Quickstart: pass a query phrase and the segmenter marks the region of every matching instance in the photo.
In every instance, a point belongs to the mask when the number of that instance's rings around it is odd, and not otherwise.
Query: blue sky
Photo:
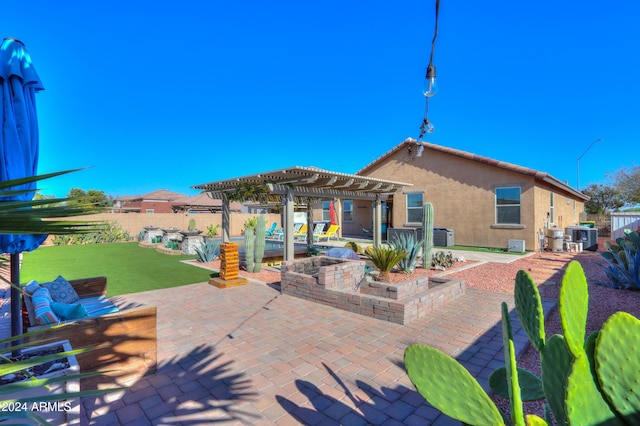
[[[92,168],[40,184],[44,193],[64,196],[71,187],[102,190],[113,196],[141,194],[162,188],[193,195],[192,185],[296,165],[353,173],[408,137],[417,138],[425,104],[421,91],[433,33],[434,1],[226,1],[184,0],[180,2],[26,0],[3,3],[0,24],[3,34],[23,40],[46,89],[37,96],[41,142],[40,173],[87,166]],[[439,92],[430,102],[429,117],[437,129],[424,140],[547,172],[575,187],[577,178],[576,160],[596,138],[603,138],[580,159],[580,186],[606,181],[606,173],[637,163],[640,50],[640,3],[632,1],[497,1],[442,0],[434,63],[437,67]]]

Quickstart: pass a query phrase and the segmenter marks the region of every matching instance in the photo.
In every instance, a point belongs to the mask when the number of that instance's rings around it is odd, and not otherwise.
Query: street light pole
[[[577,189],[579,192],[580,188],[580,160],[597,142],[602,141],[602,138],[598,138],[596,139],[595,139],[583,153],[583,154],[578,157],[577,160]]]

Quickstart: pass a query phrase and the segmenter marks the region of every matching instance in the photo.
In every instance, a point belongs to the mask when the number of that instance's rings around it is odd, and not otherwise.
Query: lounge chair
[[[284,236],[284,228],[279,228],[275,230],[273,234],[273,238],[279,240],[283,240]]]
[[[325,237],[328,242],[330,238],[335,238],[337,241],[338,239],[337,233],[339,229],[339,225],[330,225],[329,229],[326,231],[322,233],[316,234],[314,232],[314,239],[317,241],[321,241],[319,240]]]
[[[294,239],[302,239],[306,238],[307,232],[307,226],[306,224],[302,224],[302,226],[298,229],[300,230],[295,231],[293,235],[294,235]]]
[[[277,226],[277,223],[275,222],[274,221],[270,228],[265,231],[267,237],[271,237],[273,236]]]

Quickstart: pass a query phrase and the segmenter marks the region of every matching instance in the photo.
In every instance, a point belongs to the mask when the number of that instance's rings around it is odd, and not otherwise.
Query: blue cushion
[[[24,286],[24,291],[31,295],[40,287],[39,283],[35,280],[31,280],[28,284]]]
[[[48,288],[50,292],[53,301],[59,303],[71,304],[77,302],[79,298],[78,294],[68,281],[61,276],[58,276],[54,281],[47,283],[42,284],[42,286]]]
[[[111,301],[104,296],[95,297],[79,299],[77,303],[82,304],[85,308],[89,317],[98,316],[110,313],[118,312],[119,310]]]
[[[83,318],[88,316],[88,313],[85,307],[81,304],[65,304],[54,302],[50,303],[51,308],[56,315],[62,320],[71,320]]]
[[[36,324],[41,325],[56,324],[60,321],[50,306],[52,300],[48,289],[43,287],[36,290],[32,296],[32,303],[34,308]]]

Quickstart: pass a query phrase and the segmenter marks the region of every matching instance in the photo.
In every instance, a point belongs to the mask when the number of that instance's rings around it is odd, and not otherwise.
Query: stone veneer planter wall
[[[367,316],[400,324],[406,324],[415,319],[422,317],[465,293],[466,281],[432,277],[429,281],[427,276],[395,284],[386,284],[365,279],[356,291],[356,287],[363,279],[365,262],[317,256],[298,260],[284,262],[281,271],[281,289],[282,293]]]

